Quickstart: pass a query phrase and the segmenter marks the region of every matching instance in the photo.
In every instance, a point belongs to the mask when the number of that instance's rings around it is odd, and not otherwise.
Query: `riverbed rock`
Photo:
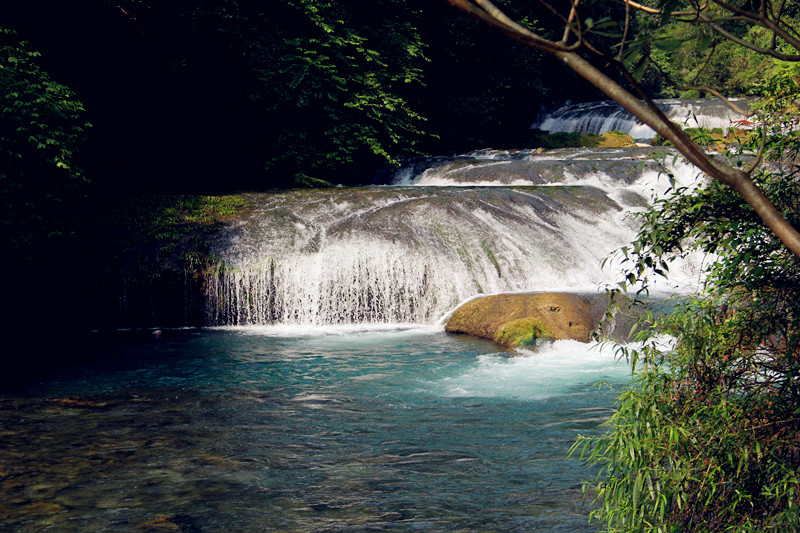
[[[592,302],[587,298],[580,295],[567,293],[539,293],[535,294],[503,294],[483,297],[472,300],[457,309],[444,328],[449,332],[464,333],[493,340],[505,346],[511,347],[535,345],[538,340],[549,340],[570,339],[588,343],[601,318],[593,309]]]
[[[659,307],[652,304],[633,303],[628,299],[619,295],[615,295],[615,304],[610,312],[614,319],[604,320],[606,314],[609,310],[609,293],[588,294],[558,293],[515,293],[481,297],[469,301],[455,311],[445,327],[447,332],[462,333],[492,340],[509,348],[533,346],[542,341],[569,339],[588,343],[596,334],[602,338],[624,343],[630,341],[636,326],[648,311],[659,313]]]

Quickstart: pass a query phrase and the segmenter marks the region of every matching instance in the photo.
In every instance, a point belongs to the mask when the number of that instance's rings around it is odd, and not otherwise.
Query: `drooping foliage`
[[[2,359],[4,374],[0,381],[18,379],[22,368],[38,370],[42,361],[51,356],[61,356],[72,348],[61,344],[78,330],[84,298],[81,273],[86,269],[80,260],[82,221],[87,207],[86,200],[88,181],[82,170],[80,155],[88,128],[82,104],[70,89],[53,79],[41,66],[39,53],[20,40],[13,31],[0,27],[0,230],[3,259],[0,266],[0,276],[3,280],[4,318],[1,328],[6,338],[16,337],[25,340],[26,351],[22,354],[16,349],[21,343],[9,343]],[[41,326],[47,322],[48,332],[43,336]]]
[[[800,309],[800,260],[782,245],[737,195],[716,181],[693,191],[678,189],[644,216],[644,227],[628,253],[630,262],[629,281],[639,282],[652,275],[666,274],[671,259],[694,249],[710,254],[704,293],[679,302],[673,312],[659,318],[641,334],[642,348],[622,350],[635,367],[633,385],[623,392],[607,435],[577,443],[602,470],[594,489],[600,505],[593,515],[613,531],[797,531],[800,526],[800,329],[796,324]],[[754,143],[765,138],[767,164],[754,176],[761,188],[794,227],[800,227],[800,168],[796,162],[800,140],[796,102],[800,89],[797,66],[775,65],[776,75],[762,84],[763,99],[758,105],[764,125],[753,136]],[[661,336],[665,334],[676,340],[671,347],[664,347]]]
[[[400,155],[413,153],[413,148],[420,135],[422,118],[411,108],[403,95],[406,85],[421,83],[422,44],[409,16],[403,19],[403,3],[391,0],[367,3],[355,2],[325,2],[305,0],[300,2],[287,2],[282,6],[283,16],[267,13],[249,17],[254,27],[254,59],[257,69],[259,90],[251,97],[259,102],[265,123],[273,125],[280,133],[266,138],[266,163],[269,168],[283,166],[315,176],[340,178],[342,169],[376,161],[390,162]]]
[[[78,206],[85,195],[86,179],[77,160],[78,151],[89,126],[85,120],[83,106],[70,89],[53,80],[38,64],[39,53],[32,50],[11,30],[0,28],[0,204],[2,216],[3,249],[16,259],[30,255],[31,250],[52,244],[54,240],[71,237],[75,234]]]

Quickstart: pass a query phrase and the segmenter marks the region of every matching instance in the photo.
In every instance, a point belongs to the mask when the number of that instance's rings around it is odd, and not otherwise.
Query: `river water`
[[[698,187],[700,173],[667,150],[636,147],[612,149],[486,151],[407,164],[384,186],[248,195],[251,211],[209,236],[210,251],[222,261],[203,283],[208,328],[96,334],[81,366],[0,392],[0,531],[326,532],[331,531],[588,532],[591,495],[585,499],[580,485],[595,473],[567,452],[578,436],[598,434],[613,411],[617,390],[628,382],[629,370],[608,347],[561,340],[534,352],[505,352],[492,342],[444,333],[439,321],[460,302],[479,294],[554,290],[593,293],[618,281],[620,265],[604,259],[634,238],[640,222],[631,216],[674,187]],[[690,256],[671,266],[670,284],[658,288],[668,293],[698,286],[705,259]],[[578,126],[566,124],[576,113],[606,127],[618,112],[606,105],[559,112],[551,119],[571,131]]]
[[[238,327],[97,336],[87,364],[70,372],[3,391],[0,401],[0,530],[16,531],[592,531],[580,482],[593,476],[591,469],[566,454],[578,434],[595,434],[611,413],[615,393],[595,384],[603,380],[619,387],[629,378],[626,364],[617,362],[611,349],[559,340],[536,353],[503,351],[488,341],[448,334],[435,327],[384,327]]]

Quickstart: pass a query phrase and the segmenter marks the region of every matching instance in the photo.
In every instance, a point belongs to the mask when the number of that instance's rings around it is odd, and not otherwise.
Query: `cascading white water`
[[[560,132],[596,133],[600,134],[612,131],[620,131],[629,134],[636,139],[650,139],[656,134],[650,127],[641,123],[628,112],[613,101],[600,101],[565,105],[543,116],[531,126],[551,133]],[[731,126],[733,122],[743,118],[718,99],[668,99],[670,100],[655,100],[659,107],[670,119],[683,127],[726,128]],[[737,105],[747,107],[746,102],[737,100]]]
[[[636,223],[628,214],[646,204],[653,193],[668,186],[666,178],[657,181],[658,168],[644,162],[644,153],[635,149],[611,154],[582,150],[540,154],[526,152],[473,154],[461,160],[441,163],[399,186],[292,191],[260,196],[250,219],[222,233],[212,250],[224,264],[208,281],[210,324],[261,324],[434,323],[461,301],[480,293],[556,290],[592,291],[616,281],[613,269],[602,270],[600,263],[609,253],[630,242],[636,231]],[[687,184],[697,176],[693,167],[678,165],[671,171]],[[527,178],[529,186],[507,187],[508,168]]]

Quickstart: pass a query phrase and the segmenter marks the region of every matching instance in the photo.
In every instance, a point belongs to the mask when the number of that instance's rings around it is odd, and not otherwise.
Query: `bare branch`
[[[754,160],[748,167],[744,172],[749,175],[760,165],[763,160],[765,153],[767,142],[767,128],[763,127],[761,129],[761,134],[762,140],[757,154]]]
[[[778,7],[777,11],[773,13],[773,17],[775,20],[779,20],[783,14],[783,13],[785,6],[786,0],[781,0],[780,6]]]
[[[566,25],[568,19],[561,14],[549,3],[544,0],[539,0],[540,5],[541,4],[551,12],[555,16],[562,20]]]
[[[513,38],[537,49],[551,53],[572,51],[579,47],[580,43],[571,46],[567,46],[547,40],[535,34],[529,30],[512,21],[498,9],[486,0],[480,0],[484,9],[480,9],[473,4],[468,0],[446,0],[452,5],[460,9],[508,35]],[[493,11],[499,14],[500,19],[485,9],[484,4],[491,7]]]
[[[777,12],[773,14],[774,20],[780,20],[784,10],[785,6],[785,1],[787,0],[782,0],[778,8]],[[771,44],[771,49],[775,49],[777,44],[777,34],[773,33]]]
[[[475,0],[475,3],[479,5],[482,8],[492,17],[507,25],[516,29],[524,29],[514,21],[508,17],[498,8],[494,4],[488,0]]]
[[[721,0],[710,0],[715,4],[719,6],[725,10],[729,12],[734,13],[751,20],[755,22],[762,20],[761,16],[735,6]]]
[[[738,106],[717,90],[713,88],[705,86],[687,86],[682,90],[695,90],[695,91],[708,93],[713,95],[719,99],[729,108],[738,114],[747,117],[753,116],[753,112],[744,109]]]
[[[729,12],[734,13],[748,20],[769,30],[795,48],[800,50],[800,41],[783,28],[776,21],[769,18],[768,14],[760,15],[744,10],[721,0],[711,0],[716,4]],[[785,59],[791,61],[796,61],[799,59]]]
[[[693,85],[704,71],[707,69],[716,51],[716,43],[711,48],[710,52],[703,65],[697,72],[692,79],[690,83]]]
[[[141,34],[142,35],[146,35],[144,29],[136,17],[135,13],[126,11],[123,7],[120,6],[119,9],[129,20],[135,24]]]

